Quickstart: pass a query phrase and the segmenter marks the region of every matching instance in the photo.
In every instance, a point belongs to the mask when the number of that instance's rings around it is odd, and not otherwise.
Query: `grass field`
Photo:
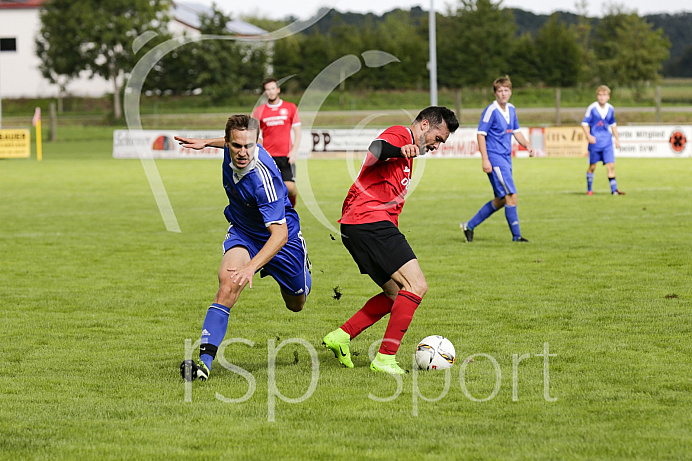
[[[489,199],[489,186],[477,160],[428,160],[420,183],[408,199],[399,224],[417,254],[430,288],[400,348],[399,359],[408,370],[416,342],[428,334],[443,334],[455,344],[458,356],[445,395],[445,372],[406,374],[401,381],[369,372],[368,347],[383,334],[385,323],[374,325],[353,342],[355,370],[342,369],[320,343],[323,335],[341,324],[378,289],[360,274],[339,240],[310,214],[304,202],[297,206],[313,264],[313,291],[303,312],[295,314],[284,308],[275,282],[258,278],[233,309],[227,338],[243,338],[255,345],[230,344],[225,359],[252,374],[254,381],[214,363],[211,380],[186,388],[177,371],[188,339],[198,341],[202,320],[215,292],[221,244],[226,228],[222,212],[225,202],[218,161],[157,161],[182,233],[167,233],[139,161],[110,160],[108,143],[99,141],[88,156],[89,144],[65,144],[39,164],[34,160],[0,161],[0,332],[3,370],[0,374],[0,459],[288,459],[313,460],[566,459],[689,459],[692,443],[692,273],[690,160],[619,159],[616,172],[624,197],[609,196],[604,167],[597,169],[595,196],[585,196],[585,159],[521,159],[514,161],[522,229],[530,244],[513,244],[502,213],[478,227],[473,244],[464,244],[457,225]],[[309,160],[308,167],[318,206],[335,223],[351,180],[344,160]],[[242,403],[226,403],[221,400],[246,398]]]

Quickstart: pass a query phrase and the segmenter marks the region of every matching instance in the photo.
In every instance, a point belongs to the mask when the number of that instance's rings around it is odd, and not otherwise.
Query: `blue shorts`
[[[311,289],[311,277],[306,244],[299,231],[296,237],[290,239],[282,248],[261,270],[262,276],[271,275],[277,282],[285,293],[293,296],[308,295]],[[244,247],[252,258],[259,252],[266,242],[257,242],[247,237],[231,225],[223,243],[224,254],[233,247]]]
[[[592,149],[592,145],[589,146],[589,164],[597,164],[600,160],[603,164],[610,163],[614,163],[615,161],[614,150],[612,144],[602,149]]]
[[[492,172],[487,174],[493,189],[495,197],[502,198],[510,194],[516,194],[517,192],[513,179],[512,170],[511,166],[501,166],[492,166]]]

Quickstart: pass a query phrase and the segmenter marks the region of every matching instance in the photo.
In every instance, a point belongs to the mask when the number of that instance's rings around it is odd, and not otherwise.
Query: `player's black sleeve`
[[[380,139],[375,139],[371,144],[368,149],[377,159],[381,160],[385,160],[389,158],[398,157],[402,157],[401,148],[393,145],[385,141]]]

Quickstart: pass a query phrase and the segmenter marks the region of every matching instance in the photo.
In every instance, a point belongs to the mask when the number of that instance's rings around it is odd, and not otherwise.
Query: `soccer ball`
[[[445,337],[438,335],[431,335],[420,341],[417,347],[415,356],[416,362],[419,368],[424,370],[441,369],[445,369],[449,368],[455,363],[456,357],[455,349],[452,343]]]

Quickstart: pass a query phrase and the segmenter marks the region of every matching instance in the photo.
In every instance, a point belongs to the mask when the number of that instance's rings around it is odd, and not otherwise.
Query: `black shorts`
[[[274,160],[282,176],[283,182],[295,182],[295,176],[296,168],[295,163],[290,164],[287,157],[273,157]]]
[[[380,287],[390,280],[392,275],[406,263],[417,258],[403,234],[399,230],[394,223],[386,221],[372,223],[351,225],[347,224],[341,224],[342,242],[350,253],[357,264],[362,274],[367,274]]]

